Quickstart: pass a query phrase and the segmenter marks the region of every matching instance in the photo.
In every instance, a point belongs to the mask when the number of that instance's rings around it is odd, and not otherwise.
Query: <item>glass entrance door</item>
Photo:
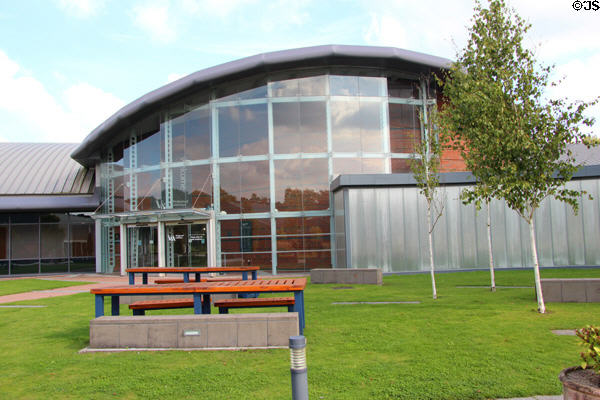
[[[143,267],[158,267],[158,233],[157,226],[153,225],[149,225],[147,226],[127,226],[127,233],[128,257],[128,268]]]
[[[205,267],[208,265],[207,244],[207,230],[206,223],[187,223],[167,224],[165,228],[167,257],[167,266],[182,267]]]

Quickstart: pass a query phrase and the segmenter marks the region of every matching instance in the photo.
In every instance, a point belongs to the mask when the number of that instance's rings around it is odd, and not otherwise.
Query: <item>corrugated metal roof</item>
[[[152,111],[156,107],[184,93],[260,73],[280,71],[297,68],[324,67],[332,65],[344,66],[389,68],[419,73],[429,73],[433,70],[445,69],[450,66],[452,60],[398,48],[386,47],[339,45],[323,45],[265,53],[244,58],[198,71],[148,93],[122,108],[90,133],[76,150],[72,153],[72,157],[85,165],[92,166],[99,159],[98,153],[112,135],[127,126],[131,125],[133,121]]]
[[[69,156],[79,144],[63,143],[0,143],[0,196],[7,195],[42,195],[93,194],[95,181],[93,168],[83,167]]]

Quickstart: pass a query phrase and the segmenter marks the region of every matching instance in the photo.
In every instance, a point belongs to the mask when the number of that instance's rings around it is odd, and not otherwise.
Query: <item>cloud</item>
[[[176,24],[171,19],[169,9],[169,3],[165,2],[155,2],[151,3],[144,3],[144,5],[139,5],[133,8],[133,23],[151,36],[150,37],[155,41],[164,44],[172,42],[176,39],[177,35],[175,28]]]
[[[58,6],[69,15],[73,16],[77,18],[88,18],[95,15],[103,8],[105,4],[105,0],[58,0]]]
[[[179,4],[184,13],[195,15],[204,15],[208,17],[217,17],[222,18],[227,17],[244,7],[253,3],[256,3],[256,0],[180,0]]]
[[[19,131],[3,131],[4,140],[23,141],[79,142],[93,129],[117,110],[124,105],[123,101],[114,96],[86,83],[77,84],[67,88],[59,98],[49,93],[42,83],[32,76],[25,74],[17,63],[0,50],[0,102],[0,112],[7,113],[14,119],[19,120]]]
[[[167,76],[167,83],[170,83],[186,76],[188,75],[186,74],[172,73]]]
[[[404,24],[399,20],[394,17],[387,15],[380,16],[375,13],[371,13],[371,22],[364,35],[365,40],[369,45],[388,46],[403,48],[407,48],[406,32],[404,28]]]

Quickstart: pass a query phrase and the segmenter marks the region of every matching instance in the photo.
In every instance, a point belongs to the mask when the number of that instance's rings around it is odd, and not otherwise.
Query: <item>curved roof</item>
[[[79,144],[59,143],[0,143],[0,196],[37,195],[70,195],[93,194],[95,182],[94,175],[94,169],[90,169],[79,164],[69,156],[77,148]]]
[[[340,45],[322,45],[260,54],[230,62],[196,72],[148,93],[122,108],[91,132],[81,144],[71,155],[76,161],[92,167],[94,160],[99,159],[97,154],[110,136],[146,114],[152,112],[155,108],[191,91],[210,87],[220,83],[259,74],[297,68],[341,66],[392,68],[415,73],[425,73],[449,67],[451,61],[447,59],[407,50],[389,47],[354,46]]]

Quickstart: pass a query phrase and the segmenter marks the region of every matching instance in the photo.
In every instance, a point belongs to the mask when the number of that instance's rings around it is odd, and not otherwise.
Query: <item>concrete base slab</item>
[[[78,354],[93,353],[98,353],[141,352],[146,351],[150,352],[155,351],[218,351],[227,350],[232,351],[255,350],[282,349],[288,349],[288,346],[270,346],[266,347],[229,347],[217,348],[219,347],[211,348],[95,348],[87,347],[79,351]]]
[[[600,302],[600,278],[555,278],[553,279],[541,279],[541,283],[543,296],[546,302],[577,302],[581,303],[590,302]]]
[[[382,271],[378,268],[352,268],[350,269],[340,268],[334,269],[311,269],[311,283],[320,284],[334,283],[347,284],[369,284],[382,285]]]
[[[90,349],[101,349],[154,348],[158,349],[191,348],[265,348],[287,346],[290,336],[298,335],[298,314],[294,312],[281,313],[185,315],[126,316],[103,316],[90,321]]]

